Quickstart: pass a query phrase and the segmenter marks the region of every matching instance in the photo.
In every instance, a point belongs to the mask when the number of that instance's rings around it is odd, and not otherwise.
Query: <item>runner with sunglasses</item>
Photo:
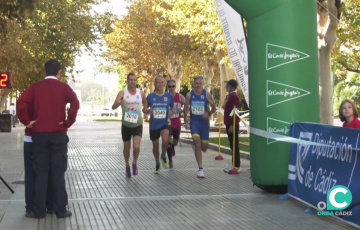
[[[176,156],[175,155],[175,147],[178,143],[180,137],[181,127],[181,109],[182,105],[184,105],[185,101],[185,97],[179,93],[175,92],[176,84],[177,83],[173,80],[168,80],[167,83],[169,93],[171,93],[174,98],[174,114],[170,117],[171,123],[171,129],[169,141],[169,145],[167,151],[168,155]],[[170,168],[173,168],[173,163],[172,160],[169,164]]]

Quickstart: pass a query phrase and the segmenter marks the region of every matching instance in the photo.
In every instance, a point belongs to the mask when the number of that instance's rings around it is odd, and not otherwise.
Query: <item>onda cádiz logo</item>
[[[317,205],[317,207],[320,211],[316,214],[321,215],[335,215],[350,216],[352,215],[352,211],[341,211],[345,209],[351,204],[352,200],[352,194],[350,190],[346,187],[345,186],[337,185],[330,189],[327,195],[327,203],[323,202],[325,201],[320,201]],[[326,209],[329,211],[324,211]]]

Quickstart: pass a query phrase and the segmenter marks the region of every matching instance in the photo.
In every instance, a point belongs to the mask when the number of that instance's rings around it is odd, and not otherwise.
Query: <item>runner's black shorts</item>
[[[138,136],[142,137],[143,129],[143,125],[140,125],[136,127],[128,127],[124,125],[123,124],[121,128],[122,140],[125,141],[130,141],[132,136]]]
[[[172,126],[170,132],[170,134],[168,134],[174,138],[172,139],[179,140],[181,131],[181,125],[180,127],[176,127]]]
[[[168,125],[166,125],[160,128],[161,129],[154,130],[150,130],[150,137],[151,141],[155,141],[159,139],[161,135],[161,131],[164,130],[169,130],[169,132],[171,131],[171,127]]]

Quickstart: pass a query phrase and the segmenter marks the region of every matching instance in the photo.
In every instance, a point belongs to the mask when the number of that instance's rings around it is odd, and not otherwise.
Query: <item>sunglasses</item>
[[[175,88],[175,85],[169,85],[168,88]]]

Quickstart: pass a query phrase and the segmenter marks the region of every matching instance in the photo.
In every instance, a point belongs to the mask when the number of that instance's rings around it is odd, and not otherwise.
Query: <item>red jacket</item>
[[[236,92],[230,92],[232,93],[228,94],[225,100],[224,117],[224,124],[227,125],[232,125],[233,123],[233,117],[229,116],[231,112],[234,108],[234,105],[236,108],[240,108],[241,104],[240,100],[238,97]],[[234,116],[236,116],[236,124],[240,122],[240,120],[236,115],[235,113]]]
[[[346,123],[346,120],[343,124],[343,127],[350,128],[355,128],[360,129],[360,122],[358,118],[353,118],[352,122],[349,124]]]
[[[32,132],[37,133],[67,132],[67,130],[76,120],[77,112],[79,108],[79,102],[75,93],[70,86],[65,83],[58,81],[57,79],[49,78],[33,84],[22,93],[17,102],[17,114],[19,119],[25,126],[29,125],[32,120],[37,120],[33,125]],[[33,105],[32,119],[28,114],[28,108]],[[67,120],[66,117],[66,104],[70,103]],[[61,122],[65,123],[62,125],[58,124]]]

